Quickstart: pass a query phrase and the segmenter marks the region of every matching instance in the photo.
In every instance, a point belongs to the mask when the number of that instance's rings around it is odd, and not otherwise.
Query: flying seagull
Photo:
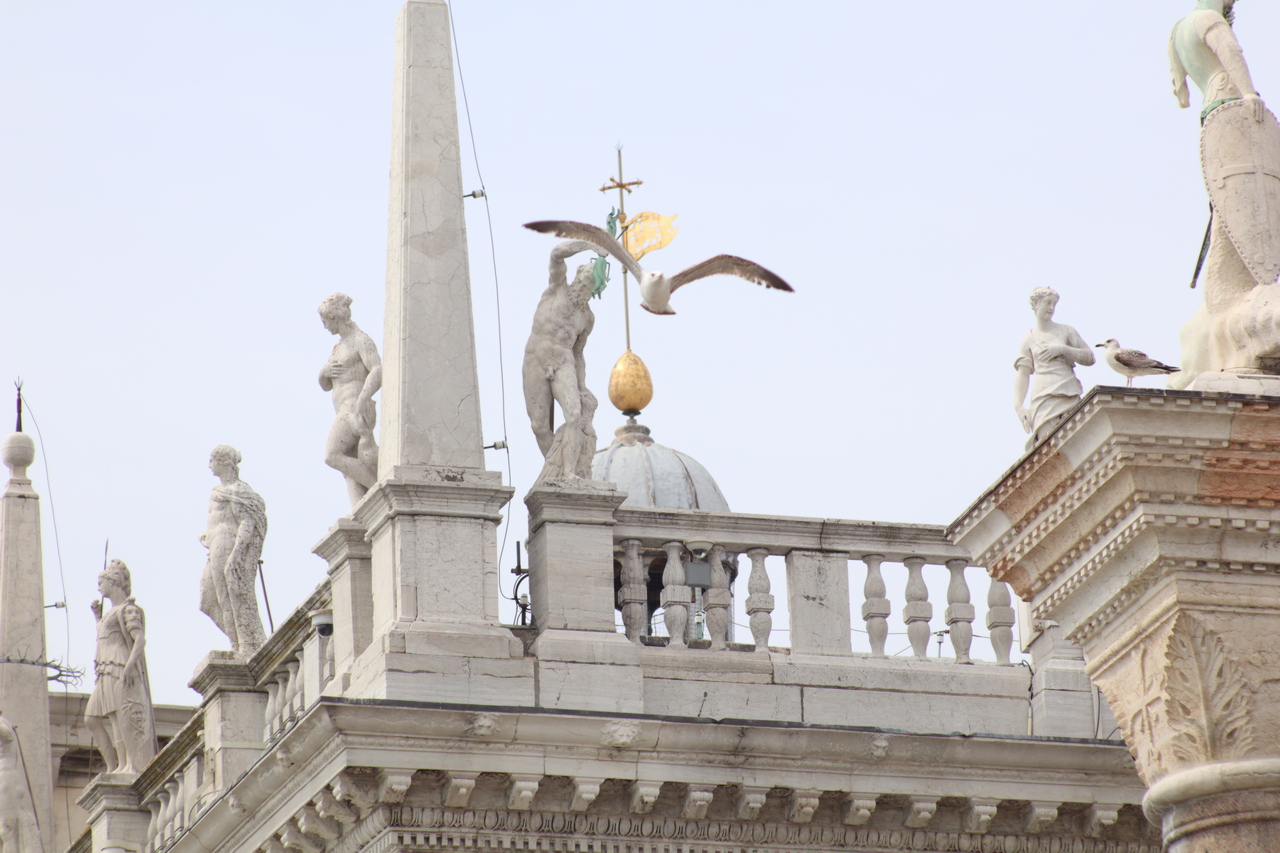
[[[1132,387],[1132,381],[1134,377],[1150,375],[1162,375],[1179,372],[1180,368],[1167,365],[1149,357],[1143,352],[1133,349],[1123,349],[1117,340],[1113,338],[1095,346],[1105,348],[1105,360],[1117,372],[1126,376],[1128,380],[1127,387]]]
[[[614,238],[601,228],[588,224],[570,221],[538,221],[525,224],[526,228],[540,232],[553,234],[564,239],[581,240],[592,244],[603,254],[613,255],[638,280],[641,297],[641,307],[655,314],[676,314],[669,306],[671,293],[682,286],[698,279],[720,274],[734,275],[767,287],[790,292],[794,291],[783,279],[760,265],[736,256],[721,254],[697,264],[669,277],[658,271],[647,271],[641,268],[637,260]]]

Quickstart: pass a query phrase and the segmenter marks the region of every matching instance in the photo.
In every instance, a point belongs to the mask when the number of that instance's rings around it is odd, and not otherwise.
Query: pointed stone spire
[[[382,395],[382,423],[377,482],[352,513],[368,544],[367,561],[341,522],[316,549],[329,560],[335,578],[334,647],[352,655],[346,695],[374,698],[426,698],[446,702],[532,702],[532,675],[520,642],[500,621],[496,526],[512,492],[497,472],[485,471],[465,229],[457,113],[448,11],[445,0],[409,0],[397,19]],[[470,661],[490,658],[483,668]]]
[[[35,444],[27,433],[15,432],[0,442],[0,457],[9,470],[9,478],[0,500],[0,711],[15,731],[45,852],[53,850],[52,771],[47,671],[39,662],[46,661],[43,578],[39,508],[39,499],[26,472],[35,459]],[[34,663],[15,663],[17,659]]]

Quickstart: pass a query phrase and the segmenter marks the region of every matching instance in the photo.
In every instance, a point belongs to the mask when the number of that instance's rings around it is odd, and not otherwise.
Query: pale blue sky
[[[1110,336],[1176,363],[1179,329],[1202,299],[1187,286],[1208,211],[1197,165],[1197,110],[1178,111],[1168,79],[1165,39],[1190,2],[1051,4],[674,2],[456,2],[455,22],[479,157],[491,203],[505,345],[507,421],[517,494],[511,538],[524,536],[523,495],[542,464],[524,417],[518,367],[552,240],[518,227],[533,218],[603,219],[614,199],[595,190],[615,172],[615,143],[624,143],[627,177],[645,180],[627,208],[679,215],[680,237],[645,262],[672,271],[721,251],[763,262],[795,285],[795,294],[772,293],[729,278],[701,282],[677,293],[674,318],[633,311],[633,347],[651,368],[658,394],[643,418],[659,441],[694,455],[715,475],[734,510],[947,524],[1019,456],[1024,439],[1011,408],[1014,350],[1032,320],[1026,294],[1039,284],[1060,290],[1059,317],[1095,343]],[[353,295],[355,320],[381,342],[393,25],[399,1],[182,4],[123,0],[118,3],[6,3],[0,9],[0,278],[4,283],[0,378],[23,377],[46,441],[72,618],[71,662],[92,668],[91,600],[104,542],[131,566],[149,621],[152,682],[158,701],[194,701],[184,684],[197,661],[223,638],[196,608],[212,446],[228,442],[243,451],[242,476],[266,497],[271,525],[264,557],[277,622],[322,579],[324,565],[309,549],[348,507],[340,476],[320,461],[332,409],[315,378],[332,345],[314,310],[335,289]],[[494,279],[483,202],[467,201],[486,444],[503,437]],[[1236,27],[1262,95],[1280,91],[1280,7],[1244,0]],[[600,302],[588,356],[602,442],[623,419],[604,402],[608,370],[623,348],[618,281]],[[61,599],[44,466],[34,469],[45,503],[47,600]],[[51,653],[65,653],[64,614],[48,611]],[[1121,381],[1102,364],[1080,372],[1086,386]],[[464,124],[464,184],[481,186]],[[506,470],[504,455],[489,451],[490,468]]]

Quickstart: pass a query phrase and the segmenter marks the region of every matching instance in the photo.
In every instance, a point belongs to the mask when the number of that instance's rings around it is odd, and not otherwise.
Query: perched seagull
[[[1139,376],[1154,375],[1161,375],[1179,372],[1180,368],[1167,365],[1149,357],[1143,352],[1133,349],[1122,349],[1118,341],[1113,338],[1095,346],[1105,348],[1104,356],[1108,364],[1117,372],[1126,376],[1128,380],[1127,387],[1132,387],[1132,379]]]
[[[570,221],[538,221],[525,224],[526,228],[540,232],[553,234],[564,239],[579,240],[592,244],[603,254],[613,255],[638,280],[641,297],[641,306],[652,313],[672,315],[676,313],[668,305],[672,293],[682,286],[698,279],[720,274],[734,275],[767,287],[789,292],[794,291],[782,278],[756,263],[732,255],[720,254],[669,277],[658,271],[647,271],[641,268],[637,260],[614,238],[604,230],[593,225]]]

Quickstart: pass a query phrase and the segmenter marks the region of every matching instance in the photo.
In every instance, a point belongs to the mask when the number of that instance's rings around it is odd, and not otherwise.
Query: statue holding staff
[[[233,652],[245,659],[252,656],[266,640],[257,606],[255,586],[267,525],[265,502],[250,486],[239,478],[241,455],[235,448],[220,444],[211,452],[209,468],[221,481],[211,492],[207,529],[198,539],[210,551],[201,579],[201,611],[208,615],[231,642]]]
[[[94,600],[91,605],[97,625],[97,642],[95,660],[96,682],[85,711],[85,720],[106,762],[108,773],[140,773],[156,754],[156,740],[149,682],[145,658],[145,619],[143,611],[132,596],[130,572],[124,562],[115,559],[99,574],[98,587],[102,597],[112,603],[104,612],[103,600]]]

